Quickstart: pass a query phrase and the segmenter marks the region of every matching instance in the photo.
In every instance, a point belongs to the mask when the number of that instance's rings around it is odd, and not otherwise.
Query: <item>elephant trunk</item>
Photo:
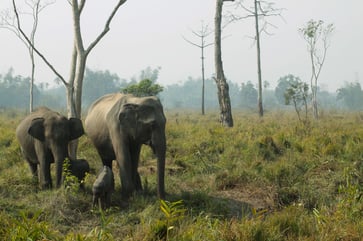
[[[56,187],[58,188],[61,186],[62,180],[63,165],[64,161],[68,156],[68,152],[67,145],[54,145],[58,147],[56,147],[52,148],[53,155],[55,164],[56,176]]]
[[[165,199],[165,185],[164,181],[165,171],[165,163],[166,147],[166,143],[165,132],[163,131],[155,131],[152,136],[152,148],[157,158],[157,189],[158,195],[160,199]]]

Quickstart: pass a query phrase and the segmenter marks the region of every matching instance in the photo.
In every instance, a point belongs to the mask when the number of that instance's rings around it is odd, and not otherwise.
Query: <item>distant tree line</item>
[[[202,79],[189,77],[186,81],[180,83],[163,86],[156,84],[160,68],[154,69],[148,67],[137,76],[133,77],[129,80],[121,79],[115,74],[105,71],[95,71],[90,69],[86,69],[84,81],[84,90],[82,98],[83,108],[87,109],[90,104],[100,97],[108,93],[120,92],[127,93],[138,93],[137,95],[142,96],[145,91],[151,94],[157,94],[161,100],[165,109],[186,109],[201,110],[202,96]],[[276,109],[289,108],[293,109],[295,103],[295,108],[301,108],[303,104],[303,97],[306,93],[306,101],[311,101],[308,95],[308,89],[301,89],[300,86],[305,86],[299,77],[290,74],[280,78],[275,89],[268,88],[268,81],[264,85],[264,106],[267,110]],[[16,108],[27,109],[29,101],[29,92],[30,78],[14,74],[14,70],[10,69],[7,73],[0,75],[0,108]],[[331,93],[319,90],[319,104],[321,108],[329,109],[362,110],[363,102],[363,91],[359,82],[355,81],[350,83],[346,82],[343,87],[339,88],[336,93]],[[256,111],[256,107],[258,103],[258,93],[257,86],[252,81],[248,81],[238,84],[229,80],[230,96],[233,109],[249,110]],[[58,109],[66,109],[66,104],[65,94],[66,88],[62,85],[57,87],[49,88],[46,83],[34,84],[34,107],[45,105],[51,108]],[[205,80],[205,110],[218,110],[219,106],[217,95],[217,88],[214,80],[210,78]]]

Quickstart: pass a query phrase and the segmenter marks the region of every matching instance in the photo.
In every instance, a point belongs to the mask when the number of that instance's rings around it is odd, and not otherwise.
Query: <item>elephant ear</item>
[[[129,103],[127,103],[122,106],[119,116],[120,123],[124,126],[128,126],[129,127],[136,123],[137,119],[137,111],[138,105]]]
[[[28,130],[29,135],[30,135],[35,138],[39,140],[40,141],[44,142],[45,140],[44,122],[44,118],[36,118],[34,119],[33,119],[30,126]]]
[[[138,120],[144,124],[145,125],[153,125],[156,121],[155,107],[154,109],[152,106],[144,105],[145,106],[140,106],[140,108],[138,110]]]
[[[69,120],[70,136],[70,140],[72,140],[76,139],[80,137],[84,134],[84,129],[81,120],[77,118],[70,118]]]

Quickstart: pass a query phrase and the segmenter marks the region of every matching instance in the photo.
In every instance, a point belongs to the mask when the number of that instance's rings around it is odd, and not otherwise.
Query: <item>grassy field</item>
[[[102,163],[86,135],[80,139],[78,157],[88,159],[92,170],[85,180],[86,190],[82,192],[70,177],[69,186],[56,190],[40,191],[32,179],[27,165],[22,157],[13,132],[23,115],[15,112],[3,112],[0,117],[0,237],[4,240],[211,240],[254,240],[258,241],[273,240],[363,240],[363,113],[324,112],[319,121],[312,121],[306,125],[299,124],[295,113],[277,112],[266,113],[262,120],[254,113],[234,113],[235,126],[229,129],[219,126],[217,113],[204,116],[193,113],[167,113],[167,161],[166,180],[167,202],[160,202],[156,196],[156,162],[149,148],[143,147],[139,169],[145,191],[135,194],[127,203],[121,200],[119,176],[115,165],[116,190],[112,198],[112,207],[105,212],[91,208],[91,186]]]

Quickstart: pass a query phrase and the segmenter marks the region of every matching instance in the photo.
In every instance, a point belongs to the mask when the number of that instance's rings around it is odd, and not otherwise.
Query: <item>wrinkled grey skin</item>
[[[83,182],[87,172],[88,174],[90,171],[90,167],[88,162],[84,159],[78,159],[76,160],[70,160],[69,167],[69,169],[70,173],[78,179],[80,184],[80,188],[83,189],[84,189],[84,184]]]
[[[83,135],[84,131],[81,120],[74,118],[67,119],[66,117],[45,107],[41,107],[27,116],[21,121],[16,130],[16,135],[22,149],[22,152],[29,165],[32,175],[39,178],[40,187],[44,189],[52,187],[52,182],[50,170],[50,164],[55,162],[56,176],[56,187],[60,187],[62,179],[63,160],[68,157],[68,145],[69,141],[76,139]],[[39,177],[38,174],[38,166],[39,168]]]
[[[159,198],[164,199],[165,197],[164,177],[165,169],[165,157],[166,147],[165,128],[166,120],[161,103],[157,97],[146,97],[140,98],[129,95],[117,93],[103,96],[92,104],[85,120],[85,130],[95,146],[102,160],[103,164],[112,168],[112,160],[116,160],[118,164],[119,168],[122,190],[122,194],[127,198],[135,191],[142,190],[142,186],[138,168],[139,157],[142,144],[146,144],[151,147],[157,159],[158,182],[157,187]]]
[[[92,192],[93,190],[93,206],[97,206],[97,202],[101,208],[104,209],[109,208],[111,203],[111,197],[112,193],[114,190],[114,177],[113,172],[111,168],[105,165],[99,174],[93,185]]]

